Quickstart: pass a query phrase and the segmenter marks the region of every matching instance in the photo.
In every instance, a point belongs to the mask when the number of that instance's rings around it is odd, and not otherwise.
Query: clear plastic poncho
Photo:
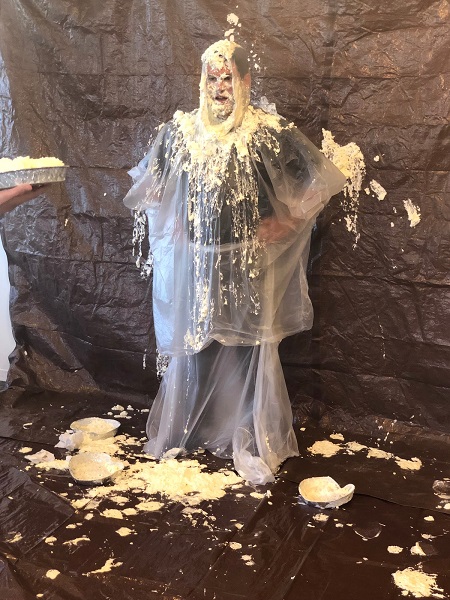
[[[176,112],[172,120],[161,127],[147,156],[131,173],[136,181],[124,200],[125,205],[147,216],[151,256],[146,265],[153,264],[153,312],[158,352],[170,359],[148,419],[146,451],[158,458],[175,447],[186,451],[204,447],[220,457],[233,458],[236,470],[248,481],[257,484],[270,482],[282,461],[299,453],[292,425],[292,412],[277,349],[282,338],[312,327],[313,313],[305,274],[311,233],[316,217],[331,197],[343,188],[346,178],[299,130],[281,118],[250,106],[250,77],[243,49],[232,42],[222,41],[210,46],[203,56],[199,109],[189,113]],[[206,91],[206,66],[223,61],[231,67],[235,107],[226,120],[217,123],[211,118]]]

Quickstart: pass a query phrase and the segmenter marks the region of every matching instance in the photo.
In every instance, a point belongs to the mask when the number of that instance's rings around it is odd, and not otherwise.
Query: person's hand
[[[289,236],[295,229],[295,224],[297,220],[291,218],[281,222],[277,218],[273,216],[262,220],[258,228],[257,235],[259,240],[266,243],[272,243],[280,241]]]
[[[30,184],[20,184],[15,187],[3,190],[0,190],[0,216],[3,215],[12,210],[16,207],[36,197],[42,193],[43,188],[48,186],[43,185],[35,188]]]

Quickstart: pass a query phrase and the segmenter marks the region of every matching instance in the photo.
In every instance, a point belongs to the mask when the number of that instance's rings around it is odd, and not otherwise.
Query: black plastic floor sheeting
[[[331,433],[311,427],[299,432],[301,458],[288,460],[274,485],[256,489],[248,485],[227,493],[223,498],[200,505],[206,517],[194,523],[183,514],[184,505],[166,501],[160,510],[113,518],[104,516],[104,510],[118,505],[107,496],[93,503],[86,488],[74,483],[66,472],[38,470],[25,459],[24,447],[49,450],[62,458],[67,452],[53,447],[60,433],[66,430],[75,416],[106,416],[115,402],[71,404],[66,417],[60,412],[64,402],[51,398],[55,411],[41,403],[38,426],[28,418],[23,424],[10,406],[7,413],[21,439],[4,438],[0,440],[0,525],[1,531],[0,600],[26,600],[39,597],[48,600],[299,600],[388,600],[405,597],[392,579],[395,572],[409,568],[434,577],[437,586],[429,591],[436,597],[450,597],[450,516],[436,507],[438,498],[430,490],[430,481],[445,474],[443,447],[410,447],[406,440],[355,438],[345,434],[344,441],[330,438]],[[324,474],[332,476],[342,484],[355,482],[357,492],[350,503],[336,510],[320,510],[301,503],[298,494],[298,479]],[[342,445],[353,440],[370,447],[388,448],[395,455],[405,459],[421,458],[423,468],[393,476],[395,460],[368,458],[366,449],[347,455],[343,450],[328,459],[307,451],[315,441],[325,439]],[[123,419],[120,432],[139,437],[143,434],[146,416],[138,406]],[[204,453],[195,457],[213,471],[231,464]],[[20,415],[26,419],[26,397],[21,397]],[[124,537],[117,532],[125,526],[134,532]],[[75,511],[70,501],[85,498]],[[47,443],[38,443],[40,429]],[[101,568],[112,560],[110,571]]]
[[[401,591],[393,584],[393,573],[408,568],[417,569],[420,564],[425,572],[437,575],[436,584],[448,592],[450,588],[450,544],[446,536],[450,530],[450,518],[444,515],[435,515],[433,521],[425,520],[429,512],[413,508],[407,508],[366,496],[356,495],[347,507],[331,511],[316,511],[291,501],[297,488],[290,482],[280,481],[274,486],[273,505],[260,507],[252,522],[239,537],[245,552],[251,552],[254,565],[248,570],[230,550],[223,554],[203,581],[203,589],[198,588],[189,598],[201,598],[230,600],[234,599],[307,600],[382,600],[402,597]],[[426,551],[426,557],[410,553],[417,543]],[[328,521],[315,521],[313,516],[328,515]],[[399,554],[388,552],[390,547],[403,548]],[[252,552],[248,550],[257,538],[257,547]]]
[[[54,445],[58,440],[59,434],[74,420],[106,412],[113,406],[118,404],[119,400],[111,395],[85,393],[81,390],[78,394],[70,393],[60,394],[55,392],[43,390],[34,392],[11,387],[0,393],[0,437]],[[145,430],[145,417],[140,424],[136,421],[136,425]],[[130,400],[121,398],[120,403],[127,406]],[[142,404],[138,408],[145,408]]]
[[[14,467],[8,467],[0,471],[0,551],[16,556],[23,556],[53,532],[69,518],[74,512],[70,505],[44,487],[31,481],[28,475]]]
[[[297,483],[308,477],[331,476],[341,485],[353,483],[358,493],[389,501],[397,504],[438,511],[450,515],[450,480],[447,494],[438,495],[432,486],[438,481],[445,482],[450,476],[450,465],[448,459],[449,439],[419,439],[390,432],[382,434],[375,438],[347,433],[338,433],[308,426],[304,431],[299,431],[299,441],[300,457],[287,460],[281,472],[283,477]],[[312,449],[315,442],[327,442],[337,453],[329,457],[315,453]]]

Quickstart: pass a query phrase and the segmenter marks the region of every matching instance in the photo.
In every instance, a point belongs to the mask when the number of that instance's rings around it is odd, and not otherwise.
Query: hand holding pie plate
[[[29,157],[19,157],[14,159],[6,158],[0,158],[0,216],[1,216],[11,211],[18,206],[36,197],[41,194],[42,188],[53,182],[60,182],[65,180],[67,166],[60,160],[54,157],[46,157],[38,159],[32,159]]]

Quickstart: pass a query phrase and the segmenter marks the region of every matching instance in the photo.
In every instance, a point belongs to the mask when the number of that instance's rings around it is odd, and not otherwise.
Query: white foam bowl
[[[71,423],[70,428],[76,432],[81,432],[88,435],[93,440],[106,439],[106,438],[115,436],[121,423],[114,419],[107,419],[96,417],[91,417],[78,420]]]
[[[69,462],[69,471],[73,479],[79,483],[87,485],[96,485],[104,483],[112,478],[124,469],[124,463],[106,453],[87,452],[72,456]]]
[[[348,484],[341,488],[337,482],[329,476],[324,477],[313,477],[302,480],[299,485],[299,491],[300,495],[306,503],[321,508],[335,508],[350,501],[353,496],[355,488],[354,484]]]

